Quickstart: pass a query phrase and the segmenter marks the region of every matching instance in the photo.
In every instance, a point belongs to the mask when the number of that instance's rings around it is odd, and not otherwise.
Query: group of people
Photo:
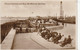
[[[73,38],[72,40],[70,35],[69,34],[68,38],[64,38],[64,40],[62,41],[60,46],[63,47],[68,44],[70,44],[72,47],[72,43],[71,45]]]
[[[58,43],[62,44],[59,46],[63,47],[68,44],[72,44],[71,43],[72,40],[70,35],[69,34],[68,38],[64,38],[64,40],[60,42],[59,40],[61,40],[61,38],[65,35],[61,35],[61,33],[51,31],[48,29],[44,27],[45,28],[40,28],[39,30],[39,34],[45,39],[49,41],[50,40],[56,44],[60,44]]]

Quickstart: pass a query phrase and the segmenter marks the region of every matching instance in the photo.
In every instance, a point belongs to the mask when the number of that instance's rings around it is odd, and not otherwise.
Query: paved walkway
[[[13,49],[45,49],[46,48],[50,50],[52,49],[53,50],[53,49],[56,50],[74,50],[76,49],[72,49],[70,48],[74,48],[75,44],[74,45],[73,47],[60,47],[60,44],[54,44],[53,42],[49,42],[40,36],[37,32],[32,32],[34,33],[27,33],[17,34],[15,37],[14,44],[13,45]],[[75,30],[73,25],[72,27],[70,26],[67,27],[61,30],[57,30],[58,34],[60,32],[61,33],[65,35],[65,36],[70,34],[70,35],[75,38]],[[69,28],[69,29],[68,30],[68,28]],[[73,32],[73,30],[74,30],[74,31]],[[73,35],[74,36],[72,36],[72,35]],[[75,39],[74,38],[74,40],[75,40]],[[32,44],[32,45],[31,46],[31,44]]]
[[[20,34],[16,34],[13,45],[12,49],[45,49],[45,48],[37,43],[33,40],[32,40],[30,36],[32,33],[18,33]]]
[[[38,32],[34,32],[32,33],[27,33],[17,34],[15,37],[12,49],[18,49],[31,50],[39,50],[37,49],[41,50],[39,49],[46,50],[54,50],[52,49],[56,50],[76,50],[74,49],[69,49],[69,46],[68,49],[65,49],[68,47],[63,47],[63,48],[59,46],[61,44],[54,44],[53,42],[49,42],[43,38],[38,34],[36,33]],[[70,48],[71,48],[71,47],[70,46]]]

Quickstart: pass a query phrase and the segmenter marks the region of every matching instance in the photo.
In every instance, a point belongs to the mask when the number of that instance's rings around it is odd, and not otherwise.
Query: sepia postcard
[[[76,19],[77,21],[77,0],[20,0],[22,1],[18,0],[4,0],[0,2],[0,14],[1,12],[0,19],[0,31],[1,29],[0,34],[0,44],[1,50],[77,50],[77,23]]]

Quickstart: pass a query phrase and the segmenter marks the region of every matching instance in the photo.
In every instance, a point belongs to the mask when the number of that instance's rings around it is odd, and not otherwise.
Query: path
[[[32,34],[30,33],[18,33],[20,34],[16,34],[14,41],[14,43],[12,49],[45,49],[45,48],[37,43],[31,39],[30,35]]]

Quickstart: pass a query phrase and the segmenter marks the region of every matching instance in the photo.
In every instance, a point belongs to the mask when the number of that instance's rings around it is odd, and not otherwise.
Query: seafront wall
[[[1,49],[7,50],[5,49],[11,50],[13,42],[16,32],[16,30],[12,28],[11,29],[10,31],[3,41],[1,45]]]

